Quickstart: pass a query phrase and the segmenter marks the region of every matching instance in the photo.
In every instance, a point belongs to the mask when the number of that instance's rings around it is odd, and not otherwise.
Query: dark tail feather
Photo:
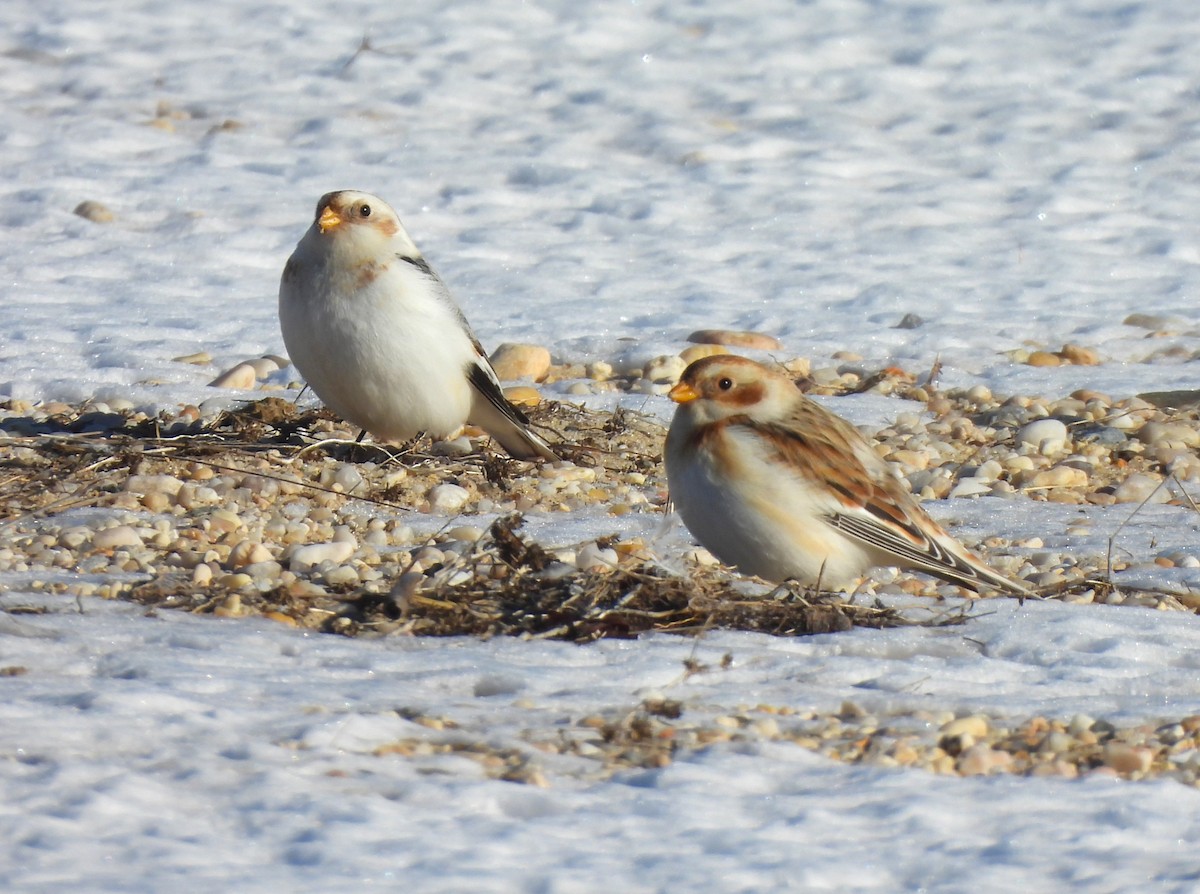
[[[529,419],[506,399],[494,374],[484,359],[468,368],[468,376],[476,396],[472,403],[470,421],[483,428],[514,458],[523,459],[539,458],[548,461],[556,461],[560,459],[549,446],[529,428]]]

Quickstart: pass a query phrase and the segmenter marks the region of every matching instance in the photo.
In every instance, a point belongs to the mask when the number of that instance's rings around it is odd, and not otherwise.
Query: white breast
[[[722,561],[746,573],[772,580],[792,579],[812,585],[819,577],[824,587],[837,587],[860,575],[873,563],[860,546],[823,521],[819,515],[828,508],[827,500],[807,482],[770,459],[753,433],[733,426],[724,431],[725,446],[719,466],[712,454],[695,451],[668,450],[667,467],[670,494],[684,523],[697,540]]]
[[[340,416],[381,438],[403,440],[423,431],[439,437],[450,433],[466,421],[471,395],[465,371],[475,352],[451,306],[438,298],[434,280],[404,261],[395,259],[368,283],[340,281],[315,270],[299,270],[280,288],[280,325],[291,360],[322,401]]]

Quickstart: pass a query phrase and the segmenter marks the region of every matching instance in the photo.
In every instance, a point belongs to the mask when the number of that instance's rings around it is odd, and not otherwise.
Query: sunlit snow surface
[[[0,37],[0,283],[0,397],[130,399],[147,409],[208,400],[213,373],[170,358],[207,349],[221,366],[282,348],[274,303],[279,271],[323,191],[356,186],[387,197],[456,294],[484,344],[535,340],[569,361],[678,350],[690,330],[711,326],[765,330],[819,363],[840,349],[917,371],[942,359],[945,383],[1059,397],[1086,385],[1117,395],[1197,386],[1200,273],[1200,19],[1179,2],[982,2],[508,3],[14,2],[6,5]],[[548,790],[487,779],[476,762],[450,757],[430,763],[373,755],[375,747],[422,733],[398,708],[450,716],[471,738],[521,748],[525,734],[667,693],[700,718],[759,703],[835,711],[845,699],[875,710],[979,710],[1011,716],[1093,714],[1121,723],[1200,714],[1200,619],[1182,613],[995,600],[966,628],[862,631],[796,641],[727,633],[579,646],[511,641],[353,640],[301,635],[266,623],[142,615],[130,606],[50,601],[50,615],[0,615],[0,664],[28,670],[0,682],[0,886],[7,890],[216,891],[909,891],[1194,890],[1200,881],[1197,793],[1174,782],[971,780],[837,765],[788,744],[714,747],[660,769],[599,781],[581,759],[547,758]],[[1126,514],[1093,509],[1096,543],[1076,544],[1064,532],[1076,508],[993,500],[930,507],[979,535],[1042,536],[1050,549],[1098,549]],[[1193,548],[1199,538],[1194,514],[1162,506],[1123,529],[1121,548]],[[1047,370],[1011,364],[1004,351],[1069,342],[1098,349],[1105,365]],[[601,521],[531,519],[539,539],[569,541]],[[705,662],[733,653],[733,668],[682,679],[692,649]],[[71,213],[85,199],[104,203],[117,220],[98,226]],[[1121,322],[1134,311],[1162,318],[1160,338]],[[5,606],[38,602],[12,579]],[[876,420],[887,418],[879,404],[845,404]],[[927,321],[918,329],[892,328],[908,312]]]

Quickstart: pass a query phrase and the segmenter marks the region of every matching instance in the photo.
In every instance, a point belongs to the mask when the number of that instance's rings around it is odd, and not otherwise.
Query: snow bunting
[[[987,586],[1026,597],[1031,592],[988,568],[930,518],[910,492],[853,426],[804,397],[788,377],[742,357],[721,355],[693,362],[668,394],[678,405],[666,440],[665,459],[670,496],[689,531],[720,560],[750,574],[777,581],[792,579],[802,583],[842,587],[876,565],[890,565],[920,571],[974,590]]]
[[[338,415],[383,439],[406,440],[422,432],[441,438],[469,421],[487,430],[513,457],[555,460],[559,457],[529,427],[528,419],[504,397],[498,378],[448,289],[422,256],[390,205],[364,192],[345,190],[326,194],[318,201],[314,222],[297,245],[283,270],[279,295],[279,314],[283,338],[292,362],[322,401]]]

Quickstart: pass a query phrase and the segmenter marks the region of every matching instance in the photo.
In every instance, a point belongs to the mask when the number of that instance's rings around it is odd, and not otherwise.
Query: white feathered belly
[[[281,327],[290,359],[322,401],[337,414],[382,439],[405,440],[423,431],[435,436],[445,436],[466,422],[471,396],[465,370],[474,353],[467,336],[444,319],[408,312],[368,289],[358,293],[354,300],[330,303],[290,300],[281,305]]]
[[[752,445],[739,443],[732,452],[740,457],[732,468],[717,469],[697,452],[673,453],[667,466],[670,494],[684,523],[697,540],[723,562],[737,567],[741,572],[777,581],[792,579],[811,585],[820,580],[823,587],[839,587],[859,576],[874,563],[866,549],[821,519],[822,506],[810,487],[778,465],[765,461]]]

